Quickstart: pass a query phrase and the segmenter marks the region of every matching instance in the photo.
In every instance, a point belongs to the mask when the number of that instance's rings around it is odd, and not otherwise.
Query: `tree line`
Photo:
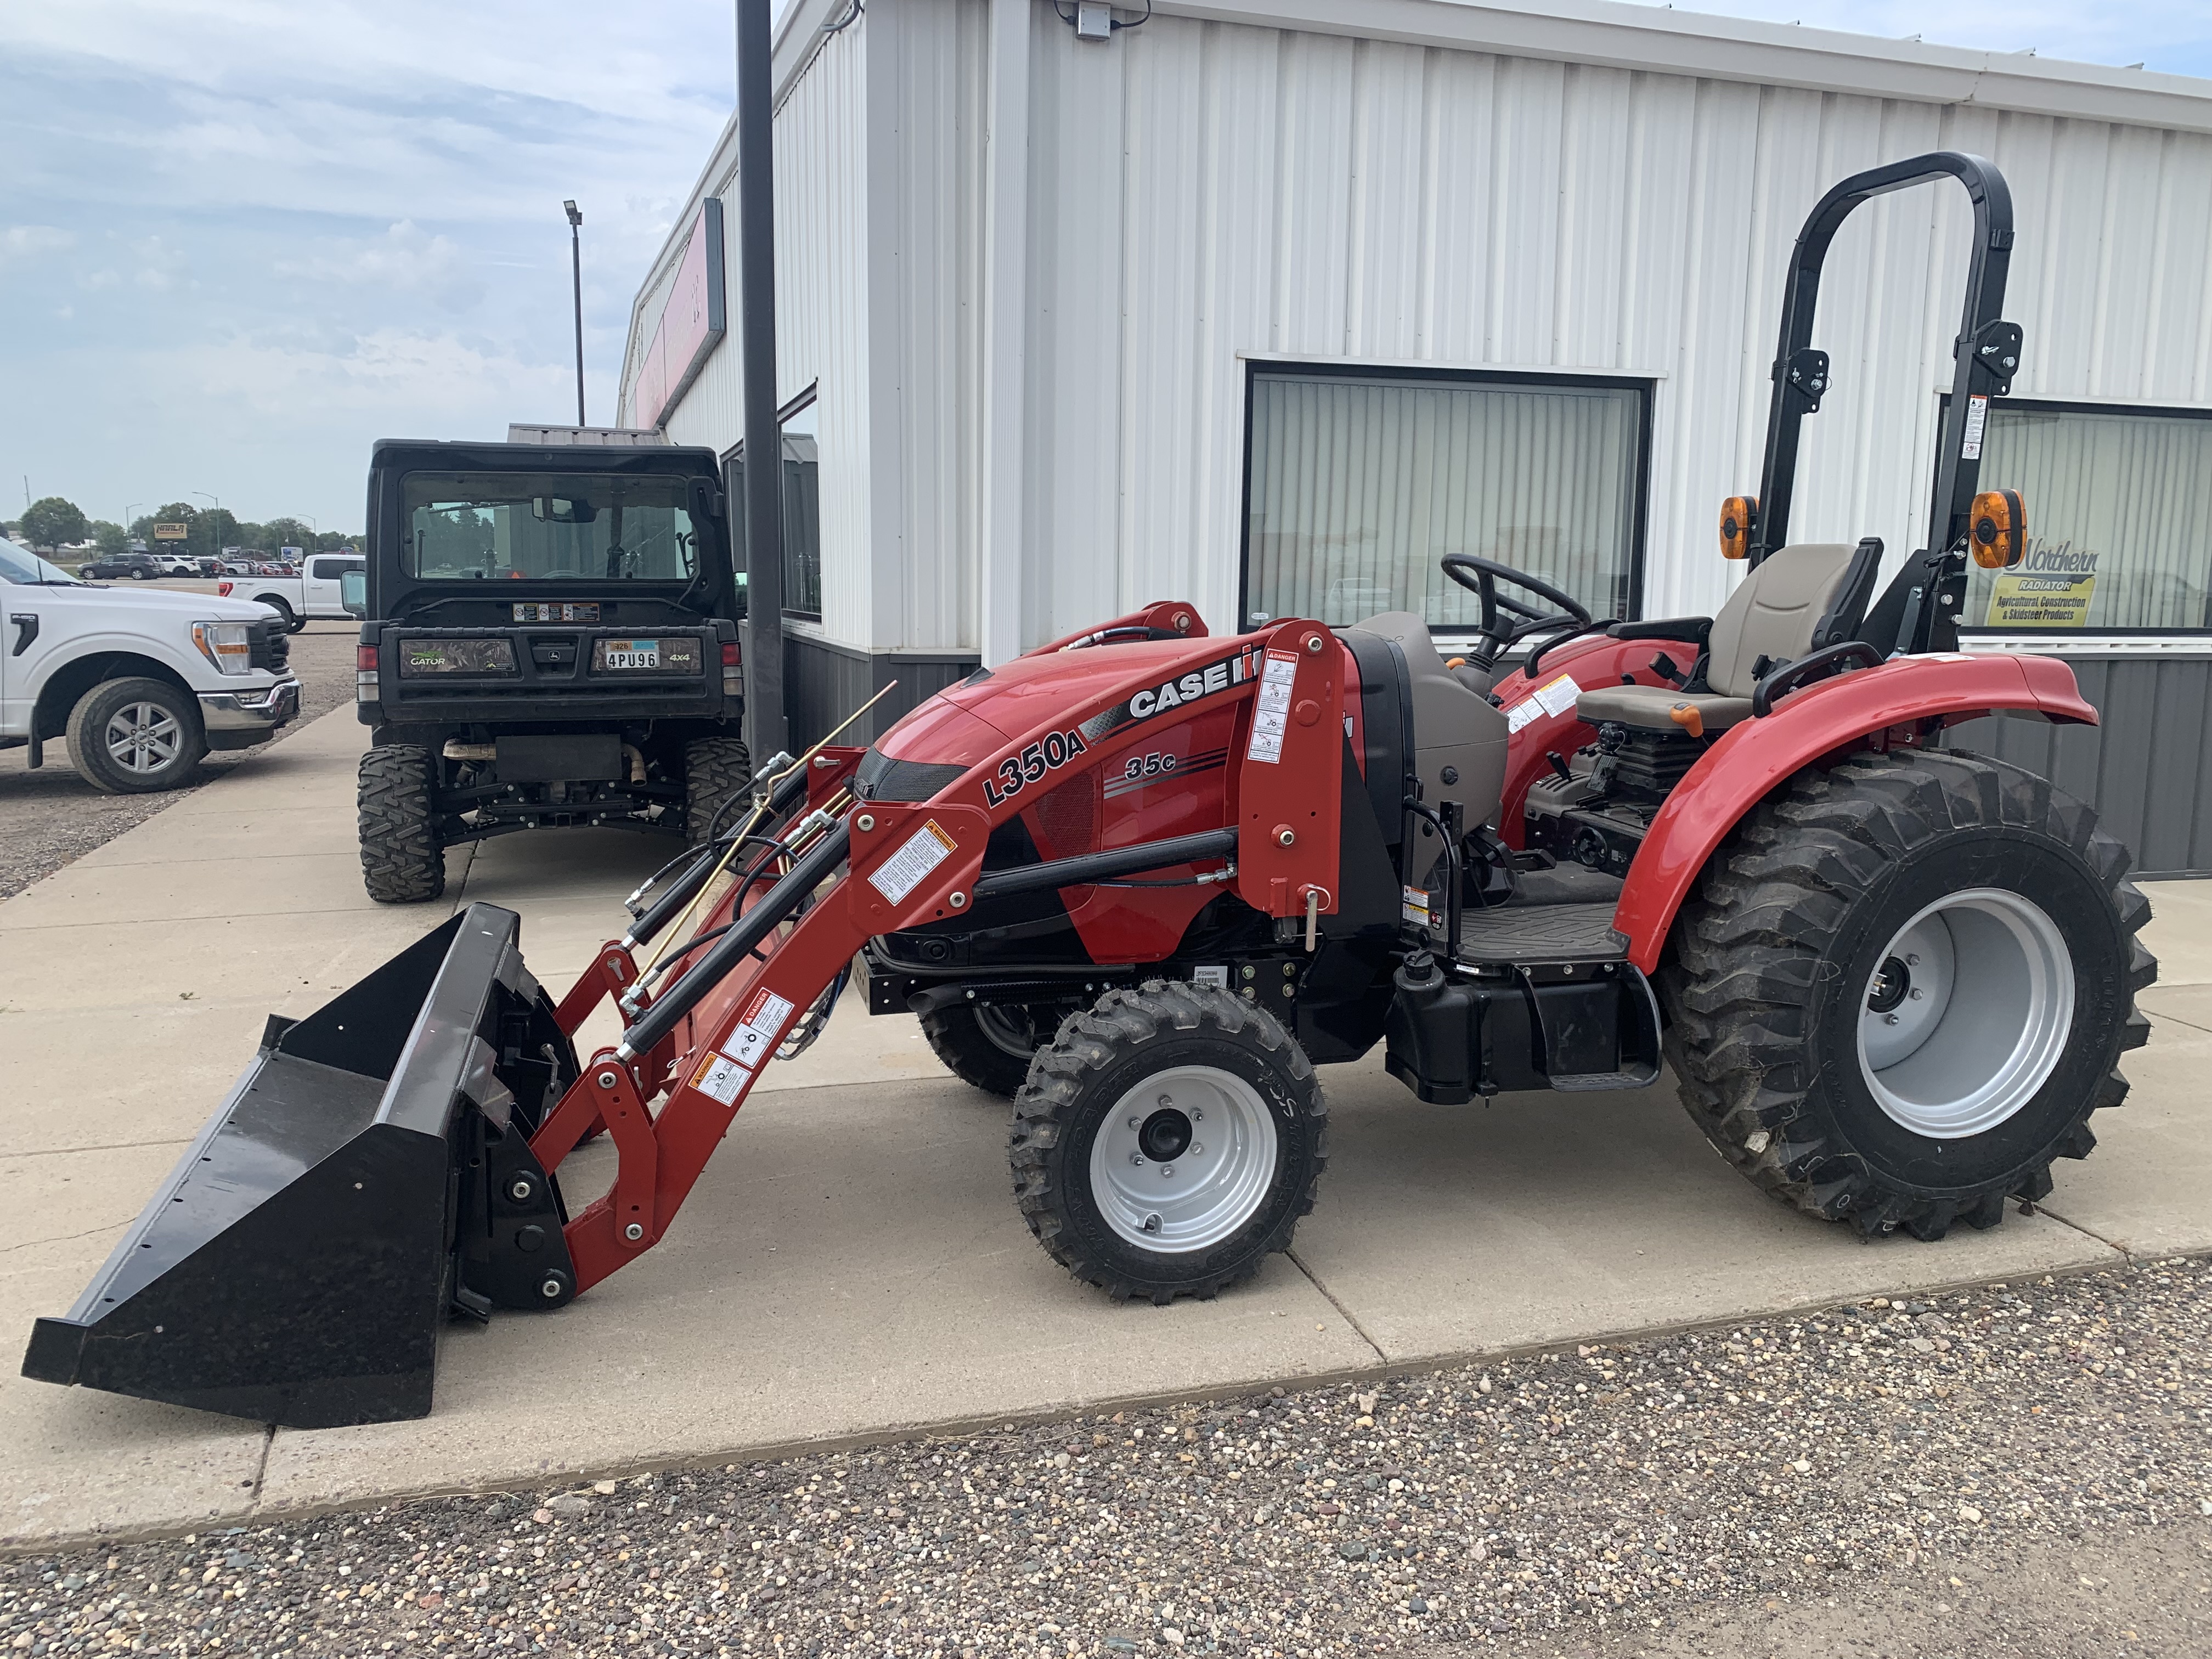
[[[91,540],[103,557],[123,554],[135,539],[155,551],[175,551],[194,557],[216,557],[226,546],[261,551],[274,558],[283,546],[320,551],[358,544],[356,537],[343,531],[319,532],[301,519],[283,515],[264,522],[242,521],[223,507],[200,509],[183,502],[172,502],[133,520],[127,527],[108,520],[91,519],[65,497],[50,496],[33,502],[8,531],[12,538],[37,550],[50,552]],[[156,525],[185,525],[187,535],[181,540],[155,540]]]

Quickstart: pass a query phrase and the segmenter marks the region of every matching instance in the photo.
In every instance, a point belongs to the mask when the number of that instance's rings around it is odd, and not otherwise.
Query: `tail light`
[[[218,588],[218,595],[223,597],[228,597],[233,593],[235,584],[228,580],[219,582]]]
[[[735,641],[724,641],[721,647],[721,659],[723,690],[726,696],[739,696],[744,693],[740,645]]]
[[[380,702],[378,647],[362,643],[356,648],[356,702],[363,703]]]

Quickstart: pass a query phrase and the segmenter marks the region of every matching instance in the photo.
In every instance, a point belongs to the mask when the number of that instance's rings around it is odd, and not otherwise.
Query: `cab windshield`
[[[11,542],[0,539],[0,581],[20,585],[82,585],[75,576]]]
[[[422,579],[464,581],[506,580],[687,582],[697,571],[696,532],[687,508],[690,484],[685,478],[579,474],[417,473],[408,475],[404,484],[409,533],[402,563],[408,574]]]

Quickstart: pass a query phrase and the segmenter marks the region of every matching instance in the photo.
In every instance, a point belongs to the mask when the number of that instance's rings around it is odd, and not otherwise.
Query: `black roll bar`
[[[1783,303],[1758,511],[1749,556],[1753,565],[1786,544],[1802,418],[1816,411],[1831,383],[1829,356],[1810,343],[1822,268],[1834,235],[1852,210],[1875,197],[1949,176],[1965,186],[1974,209],[1974,226],[1951,397],[1942,423],[1926,548],[1907,563],[1869,614],[1863,635],[1884,651],[1922,652],[1955,646],[1957,611],[1963,595],[1963,568],[1947,570],[1945,556],[1962,543],[1978,479],[1988,399],[2008,392],[2021,362],[2022,331],[2001,317],[2014,236],[2009,187],[1995,163],[1969,153],[1940,150],[1854,174],[1830,189],[1810,212],[1796,242]]]

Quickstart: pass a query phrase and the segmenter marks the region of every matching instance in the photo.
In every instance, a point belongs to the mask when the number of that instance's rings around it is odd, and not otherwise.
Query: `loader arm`
[[[1150,720],[1197,697],[1238,708],[1236,890],[1256,911],[1307,928],[1337,909],[1338,825],[1333,810],[1342,760],[1345,653],[1324,627],[1295,619],[1255,635],[1219,642],[1175,629],[1176,614],[1165,615],[1167,641],[1142,641],[1146,651],[1103,652],[1075,697],[1045,698],[1032,726],[960,757],[967,769],[924,802],[858,800],[848,789],[855,750],[809,783],[815,805],[786,836],[789,853],[772,888],[737,882],[707,910],[679,969],[652,996],[629,992],[623,1006],[637,1009],[621,1043],[595,1054],[530,1141],[532,1155],[551,1172],[595,1122],[605,1124],[619,1158],[615,1185],[563,1229],[580,1292],[659,1241],[794,1024],[831,990],[868,939],[957,915],[972,902],[990,833],[1030,804],[1040,786],[1119,763],[1151,735]],[[1212,861],[1164,843],[1152,870]],[[604,988],[622,976],[605,965],[612,944],[586,975]],[[1177,700],[1160,705],[1166,687],[1178,687]],[[1189,606],[1152,607],[1194,617]]]

